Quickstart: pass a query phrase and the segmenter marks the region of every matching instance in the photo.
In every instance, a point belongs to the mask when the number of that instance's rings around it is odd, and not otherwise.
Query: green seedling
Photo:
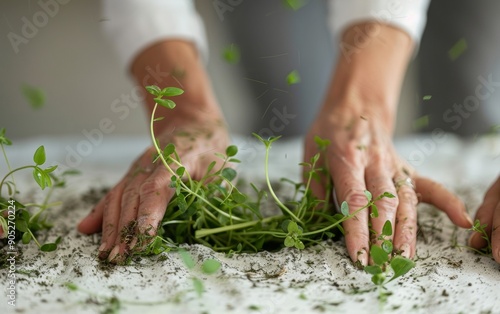
[[[207,259],[201,264],[200,270],[203,274],[208,275],[213,275],[219,270],[221,266],[220,262],[214,259]],[[192,273],[194,272],[196,264],[189,253],[187,251],[180,249],[179,253],[187,269]],[[204,291],[203,281],[193,274],[192,275],[192,281],[194,290],[200,298]]]
[[[230,64],[237,64],[240,60],[240,51],[239,47],[235,44],[231,44],[226,47],[225,48],[222,55],[225,61]]]
[[[300,83],[301,79],[298,71],[297,70],[293,70],[287,75],[286,80],[288,85],[292,85]]]
[[[56,166],[45,167],[46,155],[44,146],[38,147],[33,156],[33,164],[23,166],[16,168],[12,168],[6,153],[6,146],[12,146],[12,141],[5,136],[6,131],[4,128],[0,130],[0,146],[7,168],[7,174],[0,180],[0,223],[4,244],[8,247],[10,251],[14,250],[15,244],[20,241],[24,244],[27,244],[33,240],[41,251],[47,252],[54,251],[61,240],[60,236],[53,242],[49,242],[42,244],[38,240],[36,236],[37,232],[51,228],[52,226],[46,219],[45,213],[47,209],[60,205],[60,202],[49,202],[55,188],[60,188],[65,186],[65,176],[76,173],[73,171],[67,171],[58,176],[55,175]],[[42,203],[22,203],[18,200],[21,198],[21,193],[18,189],[14,177],[15,173],[24,170],[31,170],[33,179],[42,190],[48,190]]]
[[[378,288],[379,294],[379,298],[382,306],[391,294],[387,289],[385,285],[390,282],[404,275],[415,266],[415,263],[410,259],[397,255],[393,256],[393,244],[389,237],[392,236],[392,224],[388,219],[383,226],[382,232],[376,239],[381,243],[380,245],[374,244],[370,246],[370,255],[374,265],[365,266],[364,270],[372,276],[371,280]]]

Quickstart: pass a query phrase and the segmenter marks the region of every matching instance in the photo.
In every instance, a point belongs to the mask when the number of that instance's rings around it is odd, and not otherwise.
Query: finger
[[[102,232],[101,244],[98,250],[99,251],[98,256],[101,259],[106,259],[108,256],[110,251],[114,244],[116,237],[121,205],[121,196],[125,185],[125,181],[122,181],[109,192],[106,195],[100,203],[99,201],[100,206],[96,210],[96,212],[102,211],[102,222],[101,226]]]
[[[150,174],[148,171],[140,171],[128,175],[128,182],[126,183],[122,193],[120,202],[121,208],[119,214],[118,226],[115,228],[111,228],[113,234],[108,237],[114,237],[114,245],[108,257],[108,262],[120,263],[124,261],[128,252],[130,244],[136,232],[138,205],[139,207],[139,187]]]
[[[81,220],[76,229],[80,232],[88,235],[96,233],[102,230],[103,212],[106,198],[104,196],[94,207],[91,211],[86,217]]]
[[[171,182],[168,175],[168,171],[163,167],[160,167],[155,170],[154,174],[143,182],[140,187],[140,202],[137,216],[138,228],[138,233],[142,235],[153,236],[156,234],[158,226],[159,226],[163,218],[168,204],[174,194],[174,189],[169,186]],[[143,241],[139,241],[139,249],[142,249],[146,243]]]
[[[435,206],[442,211],[445,212],[452,222],[456,225],[464,228],[468,228],[472,227],[472,221],[466,211],[464,203],[454,194],[448,190],[442,185],[429,179],[420,177],[416,177],[415,180],[417,191],[421,201]]]
[[[367,188],[372,194],[374,198],[386,192],[388,192],[397,197],[397,192],[392,179],[393,177],[393,173],[385,168],[383,164],[377,162],[370,165],[366,170],[365,179],[367,183]],[[378,210],[378,217],[372,217],[371,220],[372,227],[374,234],[372,234],[372,243],[379,243],[377,237],[382,234],[382,229],[387,220],[391,222],[391,226],[395,226],[395,221],[398,204],[398,197],[391,198],[385,197],[375,202],[375,204]],[[392,241],[392,235],[385,238]],[[372,216],[375,214],[372,210]]]
[[[491,237],[492,249],[492,253],[493,257],[497,263],[500,263],[500,193],[498,193],[497,204],[496,203],[493,219]]]
[[[408,258],[413,258],[416,248],[417,220],[417,208],[418,200],[414,187],[408,184],[403,184],[398,189],[397,193],[399,200],[398,210],[397,210],[394,234],[394,248],[401,253],[402,256]]]
[[[492,226],[495,210],[498,205],[499,200],[500,196],[500,178],[490,188],[486,193],[484,197],[483,202],[478,209],[475,216],[475,220],[479,220],[481,224],[486,224],[485,230],[489,236],[492,230]],[[474,232],[471,236],[469,240],[469,245],[474,248],[482,248],[486,246],[486,240],[482,238],[482,236],[480,233]]]
[[[352,214],[367,204],[367,200],[364,191],[366,188],[364,180],[364,167],[361,162],[356,162],[356,165],[348,164],[343,158],[340,165],[335,165],[334,161],[330,160],[330,169],[336,169],[332,173],[332,177],[337,195],[337,198],[340,202],[345,201],[349,204],[349,213]],[[368,227],[368,210],[365,209],[357,213],[354,217],[343,222],[343,227],[345,231],[345,239],[348,252],[352,261],[361,263],[362,267],[368,265],[369,230]]]
[[[326,196],[326,176],[323,174],[319,174],[319,180],[313,178],[310,183],[309,187],[312,193],[317,199],[321,200],[325,200]],[[309,146],[312,146],[307,142],[305,147],[303,161],[306,163],[310,163],[312,156],[311,152],[317,151],[317,149]],[[302,166],[302,176],[304,184],[308,183],[309,177],[309,173],[311,168],[307,166]],[[321,156],[317,164],[319,167],[323,167],[324,156]]]

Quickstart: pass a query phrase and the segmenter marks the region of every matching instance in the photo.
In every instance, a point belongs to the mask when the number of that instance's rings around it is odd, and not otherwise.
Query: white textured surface
[[[130,162],[145,145],[144,139],[109,139],[105,144],[98,147],[81,164],[83,175],[72,179],[68,188],[57,196],[67,204],[53,217],[56,227],[50,232],[49,239],[65,233],[60,249],[51,253],[40,253],[33,245],[25,251],[23,262],[17,265],[18,270],[31,271],[31,275],[18,274],[17,292],[18,300],[17,311],[24,313],[94,313],[103,311],[106,307],[102,300],[80,291],[70,291],[61,284],[70,281],[100,296],[117,296],[122,302],[121,313],[372,313],[379,312],[379,303],[369,276],[354,268],[348,259],[343,242],[325,242],[322,247],[313,247],[301,252],[291,249],[273,253],[243,254],[229,258],[200,245],[187,248],[197,262],[211,257],[220,260],[223,268],[217,275],[207,277],[199,273],[192,273],[205,281],[206,293],[199,299],[193,291],[191,279],[177,253],[166,254],[165,260],[143,259],[142,263],[105,270],[95,258],[100,236],[80,236],[73,227],[91,208],[91,204],[81,201],[81,195],[91,187],[110,186],[120,177]],[[419,219],[425,238],[419,236],[416,268],[404,277],[387,285],[393,294],[384,307],[383,313],[480,313],[484,311],[499,312],[498,288],[500,284],[500,267],[490,258],[477,255],[467,250],[451,248],[453,228],[446,217],[430,208],[421,205]],[[417,169],[455,189],[466,201],[472,211],[476,209],[486,188],[498,175],[500,167],[500,140],[491,138],[467,143],[450,138],[437,146],[435,150]],[[283,176],[298,178],[301,145],[297,140],[273,144],[271,169],[275,178]],[[38,143],[46,143],[49,160],[64,161],[64,146],[75,141],[68,139],[37,139],[18,144],[15,151],[8,152],[16,164],[28,161]],[[255,180],[263,176],[256,171],[262,169],[262,151],[253,157],[253,145],[243,145],[242,152],[252,160],[239,170],[246,179]],[[396,142],[403,157],[407,157],[419,146],[415,143],[430,138],[409,138]],[[6,304],[5,292],[0,297],[0,308],[2,313],[15,310]],[[466,244],[467,232],[460,230],[457,234],[458,244]],[[354,289],[371,290],[363,293],[353,294]],[[0,278],[6,278],[4,270],[0,270]]]

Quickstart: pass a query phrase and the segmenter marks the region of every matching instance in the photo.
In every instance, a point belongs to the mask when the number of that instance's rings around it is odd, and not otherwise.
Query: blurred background
[[[44,23],[39,1],[0,0],[0,127],[7,128],[8,135],[13,139],[47,135],[74,135],[83,137],[84,132],[98,127],[103,118],[111,120],[114,126],[112,135],[147,135],[147,118],[141,107],[132,108],[127,118],[122,120],[111,108],[112,103],[131,93],[133,84],[123,65],[118,62],[109,39],[102,32],[101,25],[107,21],[100,11],[100,1],[61,0],[59,11]],[[197,0],[196,6],[205,23],[210,48],[207,66],[215,90],[232,132],[245,135],[268,128],[273,110],[284,111],[298,117],[277,133],[293,136],[305,133],[323,98],[325,88],[336,56],[334,42],[327,25],[328,7],[326,1],[292,1],[302,5],[294,10],[281,0],[222,1],[232,8],[221,15],[214,7],[215,1]],[[409,67],[401,96],[396,137],[418,131],[432,131],[439,128],[466,136],[487,132],[500,124],[500,18],[500,1],[490,0],[471,1],[441,0],[431,2],[427,27],[418,54]],[[34,109],[29,105],[22,91],[24,84],[40,88],[45,93],[46,101],[42,108]],[[38,17],[43,25],[27,38],[15,37],[12,33],[20,35],[26,20],[31,21]],[[240,61],[233,65],[222,57],[224,49],[233,43],[242,51]],[[300,84],[287,85],[286,76],[294,69],[300,74]],[[12,46],[12,41],[21,41]]]

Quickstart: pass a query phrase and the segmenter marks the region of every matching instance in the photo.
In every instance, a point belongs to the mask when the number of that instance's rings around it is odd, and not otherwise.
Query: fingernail
[[[363,249],[357,252],[359,253],[357,255],[358,261],[363,267],[368,265],[368,255],[365,249]]]
[[[112,250],[109,255],[108,257],[108,261],[111,262],[116,258],[118,254],[120,249],[118,245],[116,245]]]
[[[134,249],[136,245],[138,240],[137,241],[137,237],[134,237],[131,241],[129,245],[129,249],[132,250]]]
[[[105,247],[106,249],[107,243],[105,242],[103,243],[102,243],[98,249],[99,253],[100,252],[104,251]]]
[[[466,213],[464,213],[464,215],[466,219],[469,223],[471,227],[474,225],[473,221],[470,216]]]
[[[405,243],[406,244],[404,244],[400,246],[401,256],[405,257],[406,258],[410,258],[410,245]]]

